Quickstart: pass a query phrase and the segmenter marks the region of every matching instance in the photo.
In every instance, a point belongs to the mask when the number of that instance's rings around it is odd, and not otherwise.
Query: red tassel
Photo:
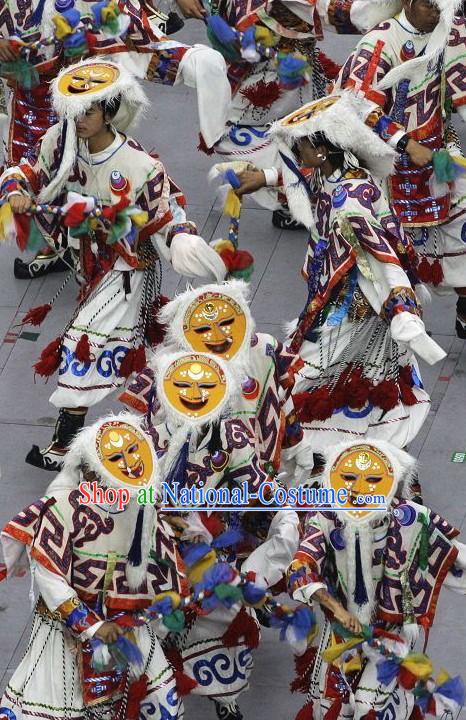
[[[373,405],[380,408],[386,412],[394,408],[399,403],[399,391],[396,383],[392,380],[384,380],[370,390],[370,400]]]
[[[296,412],[301,422],[311,422],[314,420],[326,420],[332,416],[334,407],[328,388],[325,386],[309,392],[299,393],[293,397]]]
[[[371,709],[364,717],[363,715],[364,720],[377,720],[377,714],[375,710],[373,709]]]
[[[341,711],[342,705],[342,701],[340,698],[335,700],[331,706],[324,715],[323,720],[337,720],[338,717]]]
[[[433,263],[431,267],[431,282],[435,287],[441,284],[444,279],[444,275],[442,267],[440,262],[437,257]]]
[[[230,250],[223,250],[220,255],[226,266],[229,272],[247,269],[253,264],[254,260],[252,255],[248,251],[242,250],[238,250],[234,251]]]
[[[416,685],[418,680],[415,675],[401,665],[399,674],[398,679],[399,683],[404,689],[408,690],[412,690]]]
[[[324,53],[320,50],[318,56],[318,60],[323,70],[325,75],[328,80],[335,80],[337,77],[341,69],[341,65],[335,62]]]
[[[416,269],[417,275],[420,281],[426,283],[430,283],[432,278],[431,267],[426,257],[423,257],[421,261],[418,265]]]
[[[369,379],[363,376],[361,368],[354,368],[351,372],[347,381],[345,384],[344,389],[346,397],[346,404],[350,407],[356,409],[360,409],[364,407],[368,401],[371,388],[371,383]]]
[[[219,516],[219,513],[213,512],[208,517],[207,513],[200,513],[201,521],[204,526],[211,534],[214,538],[221,534],[225,530],[224,524]]]
[[[145,698],[147,694],[148,682],[148,678],[146,674],[143,674],[140,678],[129,685],[127,703],[125,716],[126,720],[138,720],[140,712],[140,707],[141,703]]]
[[[86,203],[75,203],[68,209],[64,218],[63,219],[63,224],[67,227],[73,228],[78,226],[83,223],[86,218]]]
[[[198,685],[196,681],[183,672],[175,671],[176,688],[177,688],[178,695],[183,697],[190,694]]]
[[[123,359],[118,372],[119,376],[127,378],[134,372],[140,372],[147,366],[145,350],[144,346],[142,344],[137,348],[130,349]]]
[[[401,399],[404,404],[410,406],[417,404],[418,400],[413,391],[414,384],[411,365],[399,366],[399,384]]]
[[[22,214],[15,214],[14,219],[16,231],[16,242],[18,247],[21,251],[25,251],[27,248],[30,232],[32,218],[30,215]]]
[[[79,362],[86,363],[91,362],[90,347],[88,335],[84,333],[79,340],[76,346],[75,353],[76,358]]]
[[[424,720],[424,715],[419,705],[415,704],[412,711],[410,718],[410,720]]]
[[[33,366],[35,373],[44,377],[48,377],[55,373],[59,367],[61,362],[61,354],[62,338],[58,337],[49,344],[42,352],[38,361]]]
[[[222,642],[225,647],[234,647],[240,644],[240,639],[243,638],[246,645],[250,648],[258,648],[260,636],[258,627],[256,623],[250,615],[246,611],[244,607],[242,607],[222,637]]]
[[[316,654],[316,647],[309,647],[304,654],[300,655],[301,656],[295,655],[294,658],[295,670],[298,675],[304,674],[308,672],[312,669],[315,660]]]
[[[199,133],[199,143],[197,147],[198,151],[205,153],[207,155],[213,155],[215,151],[211,148],[208,148],[203,137],[201,133]]]
[[[313,720],[313,706],[312,702],[308,702],[299,710],[294,720]]]
[[[269,108],[275,101],[279,99],[281,92],[279,84],[276,81],[268,82],[261,80],[254,84],[240,91],[240,94],[256,107],[265,108]]]
[[[94,51],[97,45],[97,38],[95,34],[91,32],[86,32],[86,41],[89,51],[89,55],[91,56],[95,54]]]
[[[172,647],[167,649],[165,653],[171,665],[173,666],[176,683],[177,691],[180,696],[187,696],[198,684],[195,680],[184,673],[183,666],[183,660],[181,654],[177,648]]]
[[[24,317],[21,322],[22,325],[29,324],[36,326],[40,325],[46,317],[52,308],[52,304],[43,304],[45,305],[38,306],[29,310]]]

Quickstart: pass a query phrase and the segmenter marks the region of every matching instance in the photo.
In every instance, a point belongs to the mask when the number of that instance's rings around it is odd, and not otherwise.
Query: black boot
[[[288,208],[284,206],[277,210],[273,211],[272,218],[272,222],[273,226],[280,229],[291,230],[293,231],[298,230],[306,230],[305,226],[298,222],[293,219]]]
[[[220,720],[243,720],[243,716],[236,701],[234,701],[229,704],[224,704],[219,702],[215,700],[214,702],[216,711],[217,718]]]
[[[51,444],[46,448],[42,450],[35,444],[27,455],[25,462],[41,469],[57,472],[61,470],[63,463],[63,458],[69,445],[77,433],[84,425],[86,414],[87,411],[77,410],[73,411],[62,408],[60,410]]]
[[[456,308],[456,331],[457,337],[461,339],[466,340],[466,296],[460,296],[457,301]]]
[[[40,252],[29,261],[25,261],[20,258],[15,258],[14,265],[14,274],[15,278],[28,280],[45,276],[52,273],[63,272],[71,268],[76,267],[77,255],[69,248],[63,252],[50,253]]]

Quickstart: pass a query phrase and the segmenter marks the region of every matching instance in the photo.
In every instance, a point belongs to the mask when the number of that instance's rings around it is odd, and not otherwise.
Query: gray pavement
[[[1,247],[0,275],[0,418],[1,444],[0,526],[20,509],[42,495],[51,478],[50,474],[31,468],[24,463],[24,457],[34,441],[41,446],[48,441],[55,418],[54,408],[47,403],[54,384],[35,383],[31,367],[41,349],[60,331],[75,305],[76,287],[69,283],[58,306],[37,332],[22,333],[15,323],[30,307],[48,301],[62,282],[60,274],[30,283],[13,279],[12,266],[15,249]],[[426,308],[426,325],[449,354],[444,363],[433,368],[423,367],[423,378],[433,398],[432,410],[422,431],[410,450],[419,458],[421,478],[426,503],[464,530],[466,513],[466,464],[453,464],[450,459],[455,451],[466,451],[466,344],[454,336],[454,297],[441,297]],[[135,134],[149,150],[157,150],[171,175],[186,193],[191,217],[207,240],[221,236],[225,224],[214,206],[212,192],[205,179],[212,160],[196,150],[198,129],[195,94],[185,87],[168,88],[151,85],[147,87],[152,103],[151,110]],[[305,233],[282,232],[272,227],[270,214],[256,207],[249,200],[242,216],[240,242],[255,255],[255,274],[253,278],[252,311],[260,330],[281,336],[283,323],[290,320],[301,310],[307,294],[299,273],[306,247]],[[289,694],[288,685],[293,676],[292,655],[287,646],[279,642],[273,632],[265,630],[262,644],[257,653],[252,688],[240,702],[247,720],[291,720],[304,699]],[[19,661],[27,640],[30,618],[29,577],[0,587],[0,603],[6,606],[0,614],[0,684],[2,689]],[[445,590],[440,600],[436,625],[430,635],[428,650],[436,666],[466,676],[465,600]],[[337,60],[344,61],[353,40],[332,36],[323,47]],[[214,718],[213,706],[202,699],[188,698],[188,718]],[[202,24],[191,21],[179,36],[191,43],[205,41]],[[170,296],[181,282],[168,266],[164,266],[163,291]],[[118,405],[111,402],[102,411]]]

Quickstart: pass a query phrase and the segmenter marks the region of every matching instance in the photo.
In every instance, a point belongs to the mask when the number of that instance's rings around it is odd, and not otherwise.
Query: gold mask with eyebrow
[[[226,360],[232,359],[242,347],[246,336],[247,322],[246,317],[241,307],[228,295],[217,293],[208,292],[199,296],[186,310],[183,321],[183,331],[186,339],[192,349],[197,352],[206,352],[219,355]]]

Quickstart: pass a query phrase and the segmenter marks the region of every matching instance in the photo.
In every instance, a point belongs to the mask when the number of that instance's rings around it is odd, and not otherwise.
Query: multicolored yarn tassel
[[[240,186],[240,181],[234,169],[231,165],[223,173],[224,181],[231,186],[231,190],[228,191],[224,205],[223,211],[225,215],[229,216],[229,220],[228,239],[223,239],[215,241],[210,245],[219,253],[227,268],[231,278],[240,279],[249,281],[254,270],[254,260],[252,255],[247,251],[238,249],[239,224],[241,211],[241,200],[235,192]]]
[[[28,43],[17,37],[10,38],[10,46],[21,55],[17,60],[0,64],[0,73],[10,75],[20,85],[26,89],[31,89],[39,84],[39,74],[36,68],[29,60],[31,54],[44,47],[52,45],[57,41],[63,44],[64,55],[69,58],[80,57],[90,52],[95,44],[95,33],[102,33],[108,38],[122,37],[128,30],[130,22],[130,17],[120,11],[117,0],[105,0],[91,6],[93,22],[87,16],[83,19],[80,12],[75,6],[74,0],[56,0],[55,7],[59,12],[51,18],[55,29],[53,35],[43,38],[32,43]],[[31,19],[34,24],[40,25],[45,4],[44,0],[40,1]]]
[[[35,203],[27,214],[13,214],[7,201],[0,205],[0,241],[15,242],[21,251],[28,250],[35,251],[44,245],[44,239],[32,215],[50,214],[61,217],[64,225],[69,228],[72,237],[80,237],[89,233],[90,229],[96,229],[101,225],[107,234],[107,244],[111,245],[123,240],[132,246],[137,238],[138,231],[145,226],[148,220],[148,214],[136,205],[131,205],[129,199],[123,195],[117,204],[103,207],[98,206],[94,198],[81,195],[70,191],[67,198],[67,202],[62,206]]]
[[[458,155],[452,155],[444,148],[433,153],[432,163],[436,180],[441,183],[453,183],[458,177],[466,172],[466,158]]]

